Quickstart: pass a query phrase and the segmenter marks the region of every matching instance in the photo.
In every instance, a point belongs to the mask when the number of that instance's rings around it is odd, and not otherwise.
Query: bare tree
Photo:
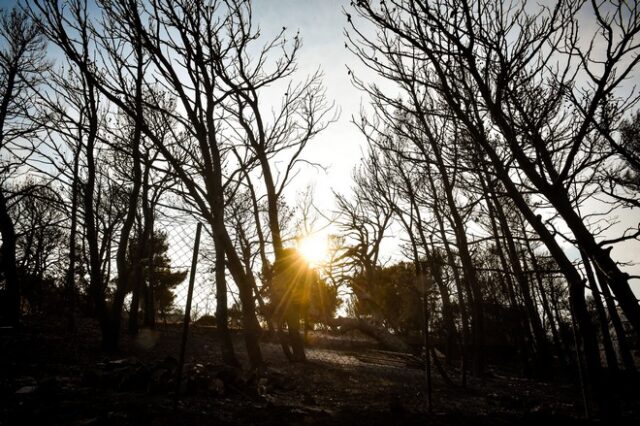
[[[590,377],[600,398],[606,398],[600,385],[600,364],[595,332],[585,305],[583,278],[554,238],[557,233],[552,220],[544,222],[524,193],[532,192],[552,209],[571,231],[569,239],[586,252],[605,279],[636,330],[640,330],[640,307],[628,284],[628,277],[610,256],[606,245],[618,240],[597,240],[597,230],[591,229],[574,208],[595,188],[594,177],[612,153],[603,147],[611,141],[610,124],[636,103],[637,96],[623,97],[617,91],[638,63],[636,35],[640,28],[638,5],[623,4],[613,5],[604,2],[560,1],[552,8],[530,9],[525,2],[453,1],[434,2],[391,0],[377,5],[361,1],[352,3],[355,12],[378,29],[376,40],[367,37],[347,14],[354,36],[349,35],[352,49],[366,65],[384,77],[411,88],[409,98],[419,117],[429,114],[451,114],[484,159],[516,207],[545,244],[563,272],[569,284],[571,304],[583,338]],[[580,44],[578,14],[584,6],[595,13],[594,42],[585,47]],[[390,105],[398,104],[372,85],[371,91]],[[595,47],[596,42],[605,45],[602,62]]]
[[[621,135],[619,142],[611,139],[609,141],[615,154],[620,160],[611,164],[610,167],[606,168],[603,172],[600,185],[604,192],[615,199],[620,200],[626,207],[636,208],[640,207],[640,200],[637,198],[640,193],[640,140],[639,136],[640,130],[640,113],[636,112],[633,116],[621,123],[619,127],[619,131]]]
[[[280,40],[284,40],[285,29],[252,60],[246,53],[246,45],[253,32],[251,21],[247,19],[244,37],[235,42],[234,55],[238,60],[230,67],[222,56],[218,58],[217,68],[221,79],[233,93],[233,103],[227,106],[229,123],[232,128],[237,128],[236,149],[248,150],[250,155],[244,162],[259,163],[266,196],[268,224],[275,258],[274,266],[280,262],[284,248],[281,226],[279,219],[279,205],[284,190],[298,171],[296,167],[301,160],[301,155],[310,140],[337,118],[333,111],[333,105],[328,104],[321,81],[322,75],[318,71],[305,81],[297,84],[289,82],[285,87],[280,107],[274,113],[270,121],[264,111],[264,100],[260,97],[261,89],[290,77],[296,70],[297,53],[302,41],[296,33],[290,51],[275,64],[275,69],[267,71],[267,61],[277,47]],[[299,320],[294,316],[286,321],[290,332],[293,354],[292,361],[305,361],[305,355],[298,329]],[[284,165],[279,171],[273,164],[275,159]],[[247,180],[248,185],[252,185],[252,180]],[[268,264],[262,268],[272,268]]]
[[[43,179],[27,178],[15,188],[10,189],[12,196],[9,210],[16,227],[16,252],[18,276],[21,282],[22,308],[30,313],[42,311],[49,302],[55,303],[56,284],[55,279],[65,269],[66,257],[64,241],[66,236],[66,220],[62,199],[51,183]]]
[[[295,70],[292,58],[300,43],[285,43],[284,31],[265,43],[255,56],[259,60],[251,64],[247,53],[257,45],[260,33],[251,26],[252,14],[250,3],[245,1],[166,1],[140,2],[117,1],[100,3],[103,20],[86,20],[81,16],[72,16],[56,2],[43,0],[35,3],[46,33],[82,71],[112,105],[132,120],[135,140],[144,135],[155,147],[180,181],[197,211],[209,224],[217,248],[225,254],[226,264],[240,291],[247,348],[253,365],[262,366],[262,358],[257,341],[261,329],[255,314],[255,277],[246,271],[225,222],[225,206],[236,191],[244,170],[253,168],[255,161],[259,161],[264,174],[272,171],[269,161],[276,153],[291,150],[290,161],[279,183],[275,178],[267,186],[273,191],[271,201],[277,200],[282,187],[289,179],[307,141],[323,127],[326,107],[317,76],[301,86],[291,86],[293,101],[285,101],[281,114],[276,116],[272,127],[266,126],[256,105],[258,94],[264,87],[288,76]],[[156,134],[145,118],[146,110],[156,112],[167,121],[171,121],[172,143]],[[93,56],[83,55],[74,35],[78,28],[90,36]],[[251,150],[258,158],[246,164],[236,162],[231,153],[239,144],[241,150]],[[165,108],[160,96],[168,96],[177,103],[178,108]],[[136,198],[140,184],[135,182],[130,200]],[[257,138],[254,142],[241,137],[241,133]],[[281,46],[285,49],[279,58],[274,56]],[[131,208],[125,222],[125,232],[130,220]],[[133,174],[137,179],[139,166],[135,166]],[[121,294],[117,292],[116,305],[120,304]],[[270,228],[277,238],[278,230],[275,226]],[[271,72],[266,69],[270,63],[275,67]],[[119,253],[126,244],[121,241]],[[150,96],[140,96],[143,90]],[[146,26],[147,19],[154,25]]]
[[[575,211],[572,197],[583,192],[572,192],[572,186],[577,182],[581,188],[593,184],[593,172],[610,154],[601,143],[608,138],[608,122],[615,121],[636,102],[637,97],[621,98],[616,91],[638,63],[636,35],[640,28],[638,5],[620,5],[608,10],[605,2],[562,1],[552,9],[543,8],[537,12],[528,12],[524,3],[491,5],[483,1],[461,1],[436,3],[392,1],[377,9],[363,2],[357,4],[357,9],[390,37],[397,37],[402,50],[413,51],[430,68],[422,77],[425,89],[435,91],[463,123],[481,149],[485,152],[503,181],[513,183],[501,158],[502,151],[511,153],[520,171],[534,189],[550,203],[570,229],[576,241],[606,276],[610,287],[635,328],[640,330],[640,308],[628,285],[628,277],[610,257],[606,240],[598,242],[593,233]],[[596,16],[595,41],[584,49],[579,43],[577,14],[584,7],[590,7]],[[596,71],[600,60],[594,42],[604,41],[606,62],[603,70]],[[488,137],[486,125],[495,131],[498,138]],[[580,86],[575,78],[584,76],[586,82]],[[527,215],[533,226],[536,215]],[[611,96],[619,96],[614,103],[607,99]],[[517,203],[520,209],[527,210],[523,203]],[[599,112],[606,107],[606,115]]]
[[[33,89],[44,80],[49,65],[45,59],[45,41],[36,23],[23,12],[15,8],[10,11],[2,11],[0,18],[0,159],[0,173],[3,183],[25,163],[29,157],[35,154],[34,135],[38,128],[37,122],[29,118],[35,114],[34,107],[36,102]],[[0,261],[5,283],[5,304],[3,308],[8,324],[17,325],[20,317],[20,290],[16,267],[16,235],[13,221],[9,213],[7,195],[4,188],[0,188],[0,234],[2,238]]]

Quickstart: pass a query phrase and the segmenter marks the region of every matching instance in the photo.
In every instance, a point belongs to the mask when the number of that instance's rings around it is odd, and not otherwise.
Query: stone
[[[35,393],[38,389],[38,387],[36,386],[24,386],[20,388],[15,392],[18,395],[24,395],[31,394]]]

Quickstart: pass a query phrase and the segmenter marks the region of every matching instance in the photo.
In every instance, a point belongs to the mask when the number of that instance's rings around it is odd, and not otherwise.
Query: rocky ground
[[[361,338],[340,338],[318,335],[310,336],[309,363],[287,364],[277,344],[266,342],[261,346],[269,367],[261,373],[226,368],[220,362],[214,328],[192,327],[183,378],[177,393],[176,374],[180,332],[180,326],[160,326],[157,332],[144,331],[135,340],[125,340],[120,353],[106,356],[97,350],[99,337],[94,326],[86,322],[75,334],[64,334],[57,325],[32,323],[19,330],[3,329],[0,333],[0,424],[105,425],[315,424],[403,424],[424,423],[437,425],[478,424],[539,424],[549,421],[561,421],[564,425],[585,423],[580,393],[572,384],[558,381],[542,383],[509,376],[494,370],[484,380],[470,379],[467,388],[446,383],[434,370],[432,410],[428,412],[424,373],[414,358],[377,349],[373,343]],[[640,419],[637,385],[620,391],[621,422],[632,424]],[[243,353],[241,335],[235,336],[239,356]],[[453,381],[459,382],[456,371],[448,370]]]

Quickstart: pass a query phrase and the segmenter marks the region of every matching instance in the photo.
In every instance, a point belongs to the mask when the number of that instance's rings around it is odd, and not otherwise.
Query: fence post
[[[180,395],[180,390],[186,347],[188,336],[190,321],[190,314],[195,276],[197,265],[200,239],[202,224],[198,222],[196,232],[190,274],[187,298],[184,315],[182,337],[176,383],[176,396]]]

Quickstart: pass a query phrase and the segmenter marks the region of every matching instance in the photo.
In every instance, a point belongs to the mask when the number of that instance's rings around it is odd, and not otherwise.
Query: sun
[[[317,233],[315,234],[310,234],[305,237],[299,239],[297,243],[297,250],[308,263],[312,266],[317,266],[326,260],[328,252],[328,243],[326,235],[322,235]]]

